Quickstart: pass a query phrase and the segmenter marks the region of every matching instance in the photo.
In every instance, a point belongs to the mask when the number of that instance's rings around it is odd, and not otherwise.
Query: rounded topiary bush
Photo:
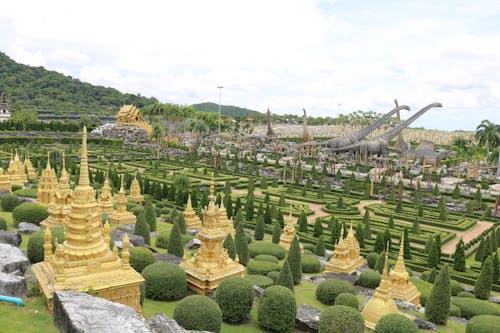
[[[410,319],[403,315],[399,314],[388,314],[381,318],[377,323],[375,329],[375,333],[418,333],[419,331],[416,325]]]
[[[187,283],[185,271],[179,266],[172,263],[162,262],[158,262],[145,267],[142,272],[142,275],[145,280],[146,297],[150,299],[166,301],[169,300],[176,300],[185,296],[187,291]]]
[[[2,210],[3,211],[8,212],[12,212],[20,203],[18,196],[14,194],[8,194],[3,196],[0,200],[0,206]]]
[[[381,274],[377,271],[371,270],[366,270],[368,271],[363,271],[360,275],[359,279],[359,283],[361,286],[373,289],[377,288],[380,282],[381,278]]]
[[[451,294],[452,296],[456,296],[461,292],[463,291],[462,285],[458,282],[454,280],[450,280]]]
[[[430,273],[430,271],[425,271],[421,273],[420,278],[422,280],[427,281],[429,277]]]
[[[368,253],[366,258],[367,260],[367,265],[372,269],[374,269],[376,262],[379,256],[378,253],[374,252],[369,252],[371,253]]]
[[[145,212],[144,207],[140,206],[136,206],[132,208],[131,207],[130,212],[131,212],[136,216],[138,216],[141,212]]]
[[[279,271],[281,266],[277,263],[268,262],[264,261],[251,260],[246,266],[247,272],[250,275],[267,275],[269,272],[274,271]]]
[[[460,308],[462,318],[469,319],[475,316],[480,315],[487,315],[500,316],[500,311],[491,303],[487,301],[471,298],[456,297],[453,299],[453,303]]]
[[[21,222],[26,222],[38,225],[44,220],[48,217],[48,209],[44,206],[36,203],[25,202],[14,208],[13,213],[13,218],[16,225]]]
[[[276,284],[278,280],[280,273],[281,272],[276,271],[272,271],[267,274],[267,277],[273,280],[273,284]]]
[[[31,235],[27,245],[27,256],[29,261],[33,264],[44,260],[44,230],[41,230]],[[58,243],[62,244],[64,241],[64,231],[63,227],[54,227],[50,228],[52,236],[51,242],[52,244],[53,252],[55,252],[55,240],[57,237]]]
[[[317,273],[321,271],[321,265],[319,260],[316,256],[308,254],[301,256],[302,270],[305,273]]]
[[[168,232],[163,232],[157,235],[156,242],[156,247],[164,249],[167,249],[170,236],[170,231],[166,231]]]
[[[270,286],[274,284],[273,280],[269,277],[260,275],[247,275],[243,277],[243,278],[247,280],[253,285],[255,285],[265,289]],[[279,272],[277,272],[278,274],[279,276]]]
[[[314,249],[314,245],[309,243],[303,243],[303,247],[304,251],[310,251],[312,253]]]
[[[337,305],[335,306],[329,307],[322,312],[321,313],[318,325],[318,333],[336,333],[340,332],[345,333],[364,333],[364,320],[360,312],[352,307],[341,305]]]
[[[5,219],[0,217],[0,230],[7,231],[8,227],[7,223]]]
[[[174,320],[185,329],[190,330],[197,330],[215,332],[219,332],[222,324],[222,312],[218,305],[214,300],[207,296],[197,295],[192,295],[181,300],[174,309]]]
[[[333,279],[329,279],[322,282],[317,286],[316,291],[316,297],[321,303],[329,305],[333,305],[337,296],[343,293],[348,293],[355,294],[355,290],[352,284],[348,282],[340,280]]]
[[[451,316],[457,317],[461,317],[461,311],[459,307],[454,304],[450,304],[449,313],[448,315]]]
[[[255,293],[252,284],[246,279],[239,277],[232,277],[226,279],[217,287],[215,299],[221,310],[223,320],[233,323],[241,322],[247,318],[251,310]]]
[[[500,317],[496,316],[488,315],[479,315],[470,319],[466,327],[466,333],[491,333],[498,332],[500,325]]]
[[[271,255],[261,254],[263,255],[257,255],[254,259],[257,261],[263,261],[275,263],[277,263],[280,261],[277,258]]]
[[[255,242],[248,245],[249,255],[251,258],[255,258],[258,255],[264,254],[271,255],[275,257],[280,260],[285,258],[286,252],[279,244],[259,242]]]
[[[356,296],[356,295],[349,293],[340,293],[335,299],[334,305],[342,305],[349,306],[357,310],[359,309],[359,302]]]
[[[130,255],[130,264],[137,272],[141,273],[144,268],[151,264],[155,263],[155,258],[153,252],[147,248],[143,247],[133,247],[129,249]]]
[[[457,297],[470,298],[475,298],[474,294],[470,292],[463,291],[461,292],[456,295]]]
[[[264,290],[259,299],[258,316],[258,321],[260,325],[269,330],[277,332],[287,332],[294,326],[297,308],[295,298],[293,293],[289,288],[277,285],[276,286],[272,286]]]

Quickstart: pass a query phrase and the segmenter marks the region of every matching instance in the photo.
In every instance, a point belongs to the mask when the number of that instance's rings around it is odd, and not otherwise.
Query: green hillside
[[[235,106],[227,105],[221,105],[221,114],[232,117],[250,117],[259,118],[264,116],[264,114],[257,111],[252,110]],[[195,104],[191,105],[196,111],[214,112],[218,113],[219,108],[219,104],[208,102],[203,103]]]
[[[89,84],[57,72],[48,70],[42,67],[35,67],[17,63],[0,51],[0,92],[7,93],[10,109],[15,110],[46,110],[59,111],[60,114],[75,113],[99,112],[100,114],[113,113],[123,104],[134,104],[140,107],[157,102],[156,98],[148,98],[138,95],[122,93],[116,89]]]

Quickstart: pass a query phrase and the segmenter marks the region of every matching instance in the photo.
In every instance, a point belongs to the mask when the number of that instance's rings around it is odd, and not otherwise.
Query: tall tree
[[[438,324],[445,324],[447,320],[451,301],[451,291],[449,271],[448,266],[444,265],[437,277],[432,288],[430,295],[426,303],[425,310],[425,314],[428,319],[432,322]]]
[[[276,244],[278,244],[280,240],[280,237],[282,233],[282,229],[278,220],[274,223],[274,227],[272,237],[272,242]]]
[[[176,221],[173,226],[171,231],[167,249],[167,253],[177,256],[182,258],[184,254],[184,248],[181,233],[177,223]]]
[[[466,268],[465,252],[464,243],[462,239],[460,239],[455,248],[454,259],[453,269],[456,271],[464,272]]]
[[[295,236],[290,246],[287,258],[292,273],[294,285],[300,283],[302,276],[302,269],[301,258],[300,245],[297,236]]]
[[[298,223],[299,227],[299,231],[302,232],[307,232],[308,223],[307,222],[307,217],[305,213],[306,212],[302,212],[300,216],[299,217]]]
[[[254,236],[255,240],[263,240],[265,231],[265,226],[264,219],[262,215],[258,216],[257,215],[256,228],[255,226]]]
[[[236,256],[236,249],[234,241],[232,237],[231,233],[228,233],[223,243],[223,246],[227,251],[229,257],[234,260]]]
[[[359,244],[360,248],[364,248],[365,247],[364,240],[364,233],[363,226],[362,222],[359,222],[356,229],[355,236]]]
[[[409,236],[408,228],[406,227],[405,226],[403,233],[403,241],[404,255],[404,259],[411,259],[411,246]]]
[[[149,226],[151,231],[156,231],[157,221],[156,222],[157,217],[156,212],[152,204],[151,200],[148,200],[146,204],[145,210],[145,214],[146,222],[147,222]]]
[[[432,268],[437,267],[438,263],[438,254],[437,243],[435,239],[434,239],[428,255],[427,262],[427,267]]]
[[[476,282],[474,289],[474,293],[477,298],[482,299],[487,299],[490,295],[492,286],[493,278],[493,265],[491,255],[485,261],[482,268],[479,276]]]
[[[313,252],[315,255],[324,257],[325,255],[324,236],[322,235],[320,235],[318,241],[313,250]]]
[[[316,218],[315,221],[314,227],[313,234],[314,237],[318,237],[322,235],[323,233],[323,228],[322,221],[320,218]]]
[[[150,245],[150,231],[149,226],[146,221],[144,212],[142,210],[137,217],[134,232],[135,235],[139,235],[143,237],[146,244]]]
[[[239,259],[239,263],[240,263],[245,266],[248,263],[249,259],[249,254],[248,243],[246,235],[244,231],[243,224],[244,223],[238,223],[235,235],[235,241],[236,251]]]
[[[292,274],[292,273],[288,260],[284,260],[283,266],[281,270],[276,284],[279,285],[289,288],[293,293],[294,289],[294,280]]]

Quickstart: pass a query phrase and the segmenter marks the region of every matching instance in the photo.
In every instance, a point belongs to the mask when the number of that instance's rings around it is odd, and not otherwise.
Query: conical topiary
[[[181,233],[178,226],[176,221],[174,224],[170,234],[170,236],[167,249],[167,253],[177,256],[182,258],[184,254],[184,248]]]
[[[317,243],[314,248],[313,253],[316,255],[324,257],[325,255],[325,253],[324,238],[322,234],[319,238]]]
[[[257,216],[256,227],[255,226],[254,236],[255,240],[263,240],[264,237],[265,227],[264,219],[262,215],[258,215],[260,216]]]
[[[479,276],[476,282],[474,289],[474,293],[477,298],[482,299],[487,299],[490,295],[492,286],[493,278],[493,265],[491,255],[484,261],[484,263]]]
[[[150,245],[150,231],[149,226],[146,221],[144,212],[142,210],[137,217],[137,219],[135,224],[134,235],[138,235],[143,237],[146,244]]]
[[[299,242],[297,236],[295,236],[290,246],[287,258],[288,263],[289,263],[292,274],[294,284],[300,283],[302,276],[301,254]]]
[[[236,249],[234,241],[232,237],[231,233],[228,233],[223,243],[223,246],[227,251],[229,257],[234,260],[236,256]]]
[[[293,293],[294,289],[294,282],[292,274],[288,260],[284,260],[283,266],[281,270],[276,285],[281,285],[290,289]]]
[[[282,233],[282,229],[278,220],[274,223],[274,227],[272,237],[272,242],[276,244],[278,244],[280,240],[280,237]]]
[[[451,296],[450,278],[449,273],[448,266],[444,265],[437,277],[432,288],[431,293],[426,303],[425,310],[425,314],[428,319],[432,322],[438,324],[445,324],[447,320],[450,306]]]
[[[249,259],[248,241],[243,227],[243,223],[239,223],[236,230],[235,237],[235,245],[237,254],[239,259],[239,263],[245,266],[248,263]]]

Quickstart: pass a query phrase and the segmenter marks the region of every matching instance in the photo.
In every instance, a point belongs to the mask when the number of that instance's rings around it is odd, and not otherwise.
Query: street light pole
[[[217,86],[217,87],[219,90],[219,102],[218,119],[218,132],[220,135],[221,129],[221,91],[223,87],[224,86]]]

